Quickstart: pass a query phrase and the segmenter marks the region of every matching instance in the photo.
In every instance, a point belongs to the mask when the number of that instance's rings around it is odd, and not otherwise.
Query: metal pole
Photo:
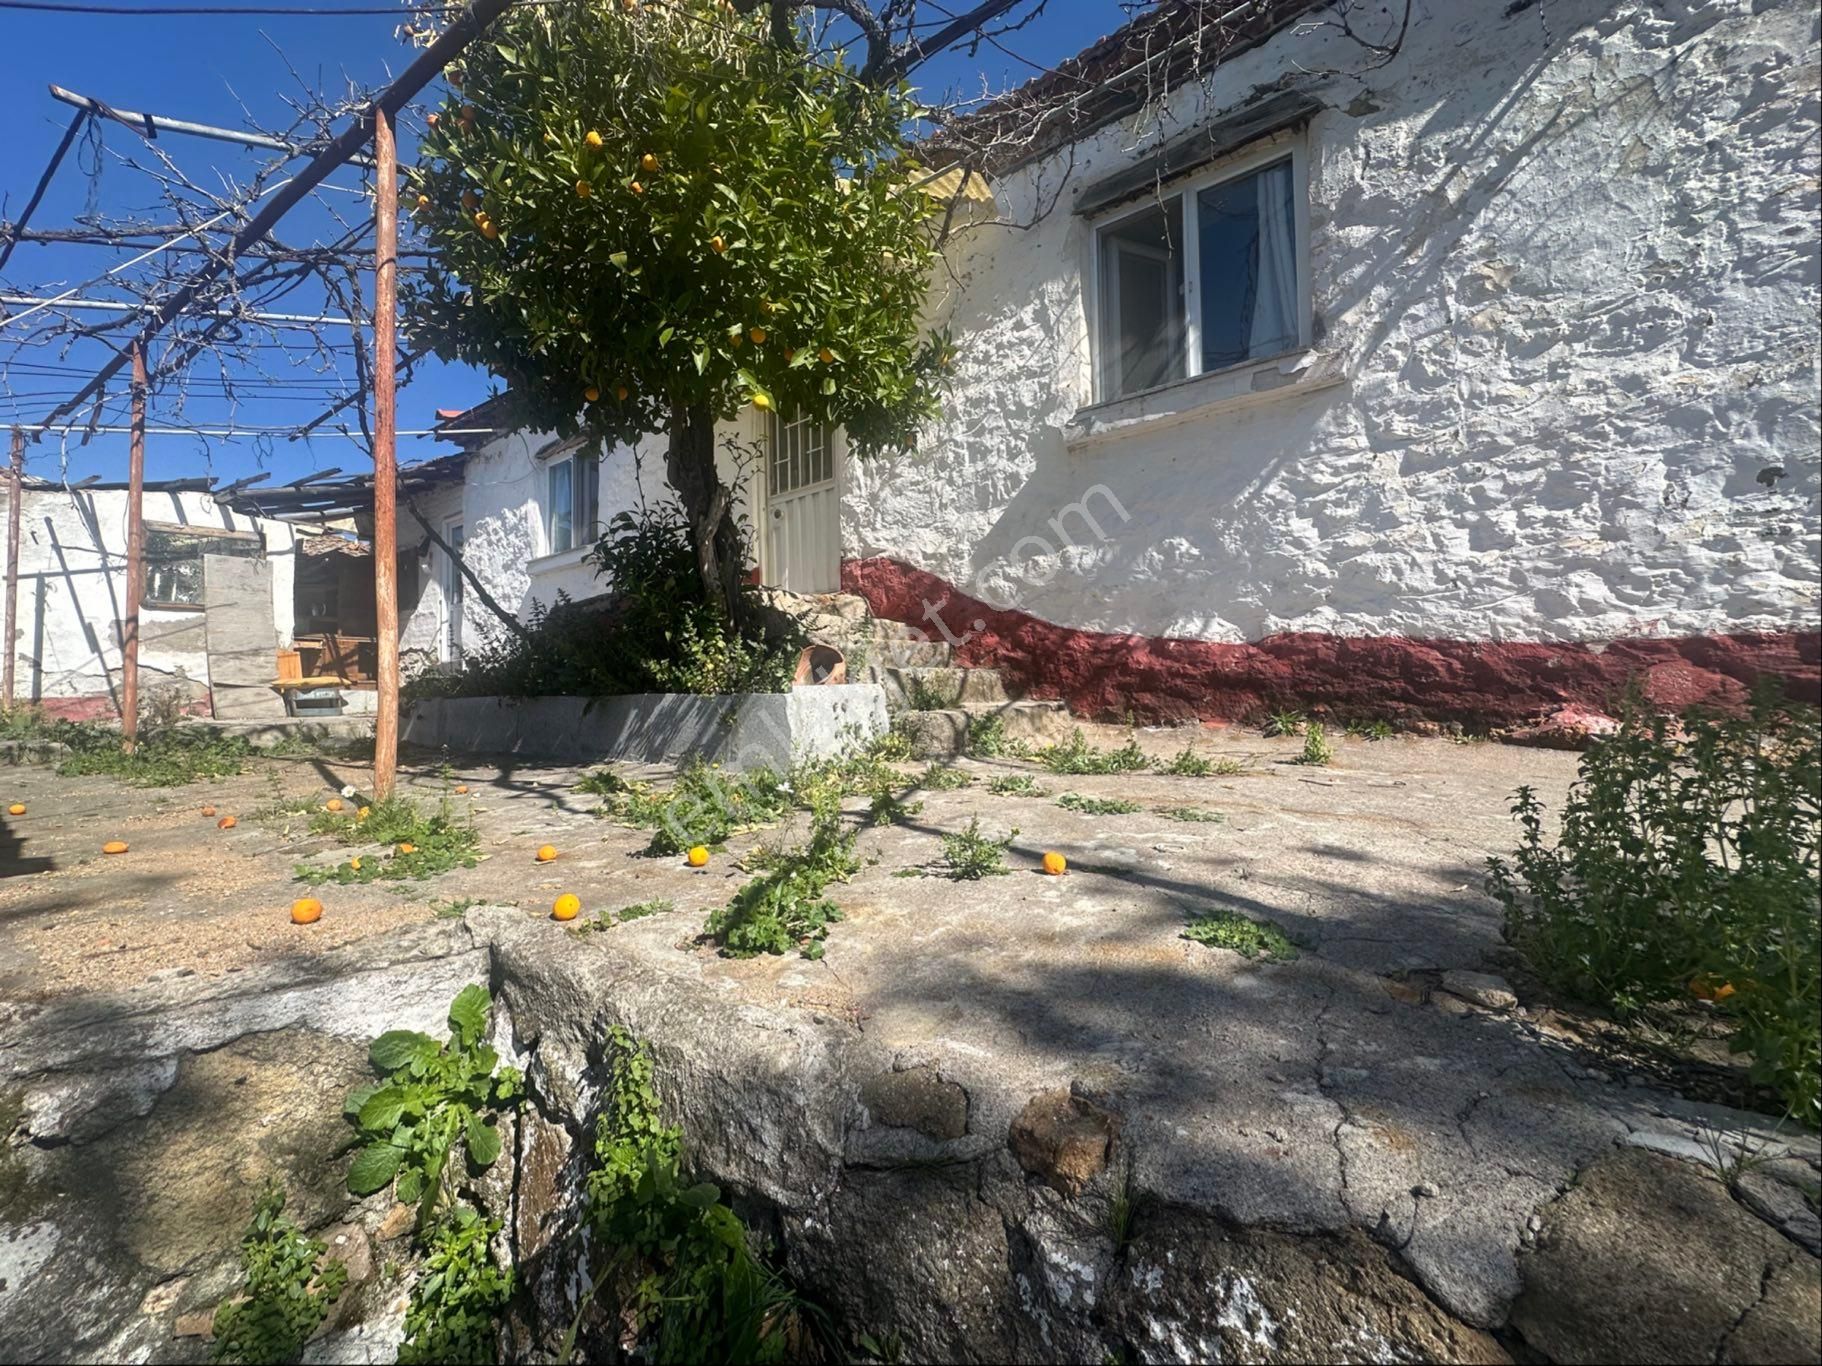
[[[231,242],[161,303],[142,329],[140,342],[149,342],[166,324],[189,308],[206,286],[229,269],[242,252],[261,241],[293,206],[300,202],[336,168],[355,155],[367,136],[366,120],[379,110],[393,115],[430,82],[482,30],[511,5],[512,0],[471,0],[469,8],[452,21],[391,86],[381,93],[357,121],[323,147],[313,160],[269,199],[257,213],[242,226]],[[79,391],[49,414],[43,427],[81,409],[127,362],[127,354],[117,351]]]
[[[396,259],[398,190],[392,114],[380,106],[374,112],[376,271],[374,294],[372,385],[374,397],[373,446],[374,461],[372,546],[374,560],[378,688],[374,738],[374,798],[381,801],[391,795],[396,773],[399,715],[399,677],[396,518],[395,388],[397,283]]]
[[[140,609],[143,572],[144,435],[147,379],[143,345],[132,343],[131,432],[129,442],[129,477],[127,554],[127,575],[122,643],[122,729],[126,749],[130,752],[136,741],[138,717],[138,682]]]
[[[8,536],[5,581],[4,626],[5,653],[0,687],[5,711],[12,711],[15,695],[15,666],[17,631],[17,591],[19,548],[21,535],[22,474],[25,440],[24,430],[16,426],[12,429]]]

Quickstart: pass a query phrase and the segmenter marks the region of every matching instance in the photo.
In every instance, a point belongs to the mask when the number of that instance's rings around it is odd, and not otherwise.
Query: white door
[[[787,420],[774,416],[767,462],[767,581],[773,585],[799,594],[835,592],[839,587],[839,504],[835,447],[831,429],[806,420]]]

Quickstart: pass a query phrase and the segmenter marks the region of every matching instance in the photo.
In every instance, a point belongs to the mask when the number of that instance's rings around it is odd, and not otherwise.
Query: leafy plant
[[[842,829],[838,812],[826,812],[814,818],[809,838],[799,849],[776,856],[766,870],[742,886],[726,906],[710,912],[704,932],[729,957],[750,957],[760,953],[780,954],[796,947],[806,958],[821,959],[828,926],[842,918],[839,908],[823,893],[830,882],[848,880],[861,866],[854,852],[856,836]]]
[[[419,1231],[428,1227],[441,1197],[447,1163],[459,1149],[476,1169],[490,1167],[501,1150],[501,1135],[492,1120],[517,1102],[522,1090],[519,1071],[499,1065],[497,1052],[484,1041],[492,1000],[487,988],[473,983],[457,993],[447,1014],[451,1035],[445,1044],[417,1031],[395,1030],[379,1035],[369,1049],[370,1064],[386,1079],[358,1089],[347,1098],[343,1111],[357,1130],[359,1147],[346,1179],[350,1192],[365,1197],[394,1184],[398,1200],[417,1206]]]
[[[212,1361],[258,1366],[294,1362],[311,1334],[318,1328],[347,1284],[347,1266],[338,1260],[324,1258],[325,1244],[306,1236],[283,1212],[286,1201],[282,1187],[270,1182],[258,1197],[250,1225],[241,1239],[242,1289],[219,1307],[214,1318]]]
[[[575,790],[580,793],[605,797],[616,797],[629,790],[630,784],[610,767],[603,766],[590,771],[576,781]]]
[[[920,110],[902,84],[864,82],[838,57],[807,61],[790,22],[706,0],[643,6],[607,0],[557,0],[509,9],[464,56],[465,81],[448,95],[421,147],[409,190],[432,260],[409,288],[410,331],[438,352],[501,375],[525,426],[631,444],[650,432],[668,433],[667,472],[684,503],[708,604],[731,621],[742,562],[714,452],[714,424],[748,404],[843,427],[855,451],[902,450],[935,407],[949,352],[946,337],[919,337],[934,247],[929,196],[913,191],[908,139]]]
[[[874,740],[869,748],[869,752],[873,758],[886,763],[909,761],[913,756],[912,737],[895,717],[888,732]]]
[[[995,795],[1042,797],[1048,795],[1030,775],[1024,774],[1000,775],[988,783],[988,791]]]
[[[956,706],[958,702],[959,688],[945,689],[936,686],[920,675],[913,675],[905,685],[906,709],[916,711],[945,710]]]
[[[467,910],[479,905],[486,904],[481,898],[471,897],[462,897],[431,903],[430,908],[434,917],[444,919],[460,918]]]
[[[1301,712],[1292,710],[1281,710],[1269,714],[1264,727],[1264,734],[1269,737],[1274,736],[1296,736],[1302,734],[1308,718]]]
[[[979,880],[988,876],[1007,875],[1010,871],[1005,865],[1003,856],[1019,833],[1015,826],[1005,838],[996,841],[981,834],[978,817],[974,817],[965,831],[942,836],[943,859],[950,871],[949,876],[955,880]]]
[[[1123,799],[1090,797],[1067,791],[1055,800],[1058,806],[1086,815],[1113,815],[1134,813],[1142,809],[1139,803]]]
[[[614,911],[602,910],[592,919],[576,927],[577,933],[605,931],[618,924],[672,911],[676,908],[670,900],[658,898],[623,906]]]
[[[916,786],[928,790],[936,791],[961,789],[973,785],[974,777],[967,772],[949,765],[931,763],[916,781]]]
[[[1794,1118],[1813,1128],[1822,1114],[1817,1072],[1822,1063],[1822,938],[1818,908],[1822,861],[1822,726],[1815,708],[1787,704],[1767,687],[1742,716],[1722,716],[1694,709],[1677,726],[1633,695],[1620,707],[1619,728],[1585,751],[1553,845],[1545,841],[1543,805],[1529,787],[1520,787],[1511,806],[1523,835],[1513,859],[1489,859],[1487,889],[1504,907],[1506,934],[1549,984],[1630,1016],[1647,1007],[1699,997],[1735,1026],[1730,1046],[1750,1055],[1752,1080],[1777,1091]]]
[[[888,779],[875,785],[872,792],[868,818],[875,825],[895,824],[909,819],[924,810],[922,801],[908,801],[903,794],[895,790],[895,783]]]
[[[446,797],[440,800],[434,813],[427,813],[409,798],[393,797],[372,804],[364,818],[359,810],[317,811],[311,822],[314,832],[332,836],[346,846],[387,846],[388,853],[359,855],[331,866],[298,864],[294,872],[296,879],[312,885],[366,883],[377,881],[420,880],[460,867],[475,867],[479,861],[479,834],[471,819],[458,818]]]
[[[1391,738],[1395,731],[1390,723],[1382,718],[1369,721],[1356,719],[1348,722],[1345,732],[1348,736],[1375,742]]]
[[[1050,772],[1060,775],[1096,775],[1143,771],[1152,767],[1152,762],[1139,747],[1135,739],[1129,739],[1126,745],[1114,750],[1099,750],[1088,743],[1081,729],[1076,727],[1068,741],[1055,744],[1037,750],[1033,757]]]
[[[1158,765],[1158,772],[1173,776],[1201,778],[1214,775],[1217,770],[1217,762],[1194,753],[1191,746],[1186,745],[1184,749],[1167,762]]]
[[[764,765],[737,774],[703,762],[698,756],[667,789],[635,781],[608,801],[604,810],[622,823],[654,831],[646,853],[656,856],[676,855],[698,844],[718,848],[734,834],[776,822],[793,806],[792,785]]]
[[[405,1336],[398,1353],[399,1366],[487,1366],[499,1360],[499,1319],[510,1303],[515,1281],[515,1270],[498,1267],[489,1245],[501,1226],[498,1220],[486,1220],[465,1205],[458,1204],[439,1220],[426,1238],[427,1251],[419,1278],[413,1286],[404,1321]]]
[[[1030,747],[1025,741],[1011,739],[1006,735],[1004,718],[998,713],[973,715],[969,720],[965,748],[969,755],[976,758],[1013,757],[1027,757],[1030,753]]]
[[[1288,961],[1298,956],[1295,946],[1276,926],[1251,919],[1232,911],[1220,910],[1198,916],[1191,920],[1183,933],[1183,937],[1195,942],[1236,952],[1249,959],[1262,957],[1271,961]]]
[[[1293,762],[1311,766],[1326,766],[1332,762],[1335,754],[1334,746],[1327,738],[1323,723],[1312,721],[1307,726],[1302,750]]]
[[[172,728],[141,735],[132,753],[123,752],[120,733],[92,724],[56,721],[47,728],[44,736],[69,746],[70,754],[58,765],[57,772],[64,776],[97,775],[115,777],[133,787],[167,787],[240,774],[254,754],[251,746],[243,737],[222,735],[205,728]]]
[[[1194,823],[1221,823],[1226,819],[1221,813],[1191,806],[1173,806],[1158,808],[1158,814],[1175,821]]]
[[[683,1132],[661,1119],[649,1054],[617,1025],[609,1033],[610,1076],[594,1139],[595,1164],[586,1181],[586,1217],[590,1233],[610,1257],[585,1297],[589,1300],[612,1287],[619,1303],[609,1322],[629,1325],[641,1342],[635,1355],[659,1363],[780,1361],[797,1335],[801,1304],[782,1279],[752,1255],[743,1225],[711,1182],[690,1183],[685,1174]],[[578,1313],[560,1359],[568,1358],[582,1316]]]

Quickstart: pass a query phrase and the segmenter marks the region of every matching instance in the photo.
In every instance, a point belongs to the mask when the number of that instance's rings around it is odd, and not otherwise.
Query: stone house
[[[1512,723],[1574,704],[1603,706],[1635,676],[1664,704],[1738,696],[1763,672],[1815,697],[1818,684],[1818,12],[1809,0],[1562,0],[1373,6],[1285,0],[1224,13],[1178,4],[1154,10],[932,141],[930,154],[984,171],[993,199],[952,213],[928,315],[957,339],[954,389],[914,452],[849,462],[836,435],[747,415],[739,433],[760,448],[745,487],[762,580],[808,593],[844,589],[1036,695],[1091,714],[1236,719],[1288,704],[1377,717]],[[580,529],[661,489],[661,458],[629,449],[582,461],[549,439],[513,433],[475,447],[457,508],[467,551],[516,609],[589,590]],[[449,635],[446,595],[427,592],[409,631]]]

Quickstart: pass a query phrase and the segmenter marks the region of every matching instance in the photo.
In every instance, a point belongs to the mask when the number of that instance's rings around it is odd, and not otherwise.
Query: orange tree
[[[751,404],[843,426],[857,453],[904,445],[933,406],[947,340],[923,333],[918,321],[934,250],[904,131],[918,110],[902,82],[881,88],[847,71],[838,52],[811,60],[763,14],[746,15],[716,0],[561,0],[514,9],[469,50],[423,143],[405,198],[431,248],[432,261],[407,294],[411,335],[443,356],[485,367],[507,383],[514,418],[567,436],[581,431],[613,443],[666,432],[668,477],[687,515],[705,594],[732,617],[741,565],[740,538],[716,463],[715,424]]]

